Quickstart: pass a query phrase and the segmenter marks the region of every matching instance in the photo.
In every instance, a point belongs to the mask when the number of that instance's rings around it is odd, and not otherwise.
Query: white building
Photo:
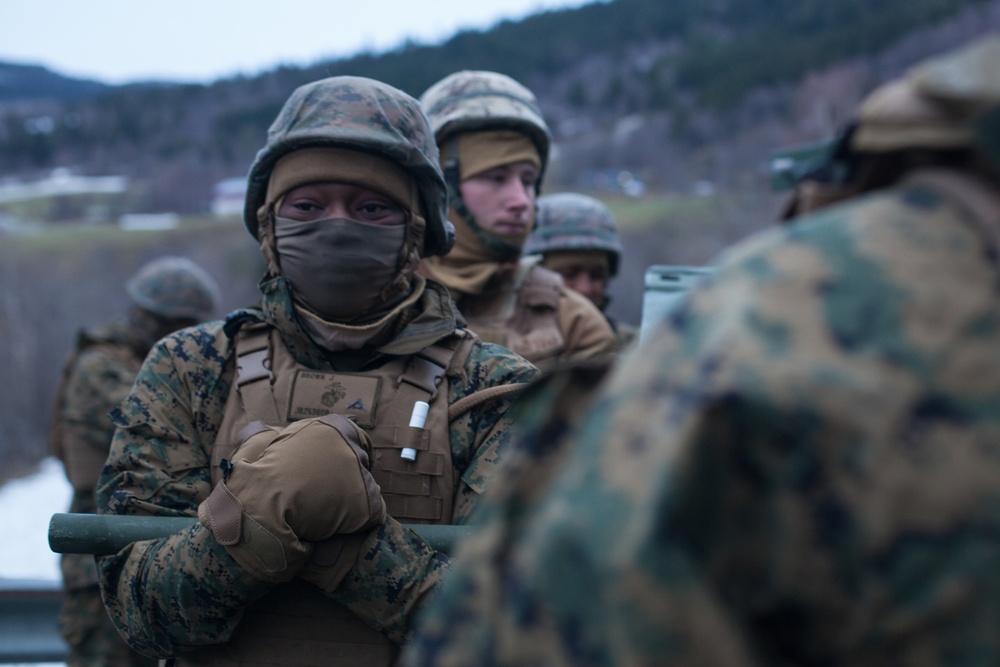
[[[242,214],[246,192],[247,182],[245,177],[234,177],[217,182],[213,188],[213,199],[211,205],[212,213],[218,217],[238,216]]]

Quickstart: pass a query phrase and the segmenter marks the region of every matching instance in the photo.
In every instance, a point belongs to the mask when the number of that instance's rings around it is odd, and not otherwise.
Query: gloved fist
[[[199,509],[199,519],[242,566],[261,579],[277,582],[289,580],[312,554],[312,542],[365,530],[381,523],[385,516],[385,507],[378,487],[368,469],[371,446],[370,436],[342,415],[331,414],[321,417],[298,421],[279,431],[261,424],[238,449],[228,478],[217,486]]]

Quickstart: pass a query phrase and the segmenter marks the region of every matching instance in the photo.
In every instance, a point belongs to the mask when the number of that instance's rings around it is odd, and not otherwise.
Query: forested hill
[[[106,91],[110,86],[95,81],[78,79],[61,75],[38,65],[25,65],[0,62],[0,103],[38,99],[71,100],[95,96]]]
[[[771,147],[826,137],[869,89],[923,57],[1000,26],[1000,0],[613,0],[502,23],[490,30],[461,32],[440,45],[407,44],[392,52],[360,55],[303,68],[282,67],[258,76],[224,79],[209,85],[139,84],[120,86],[80,85],[66,97],[66,80],[40,68],[11,77],[0,64],[0,176],[25,175],[64,165],[89,174],[127,174],[145,184],[131,202],[137,209],[190,211],[206,208],[213,182],[244,173],[277,110],[294,86],[326,76],[349,73],[381,79],[417,96],[434,81],[457,69],[489,69],[507,73],[535,90],[560,147],[551,177],[565,186],[581,186],[583,175],[600,169],[629,168],[655,189],[683,189],[708,180],[720,187],[739,187]]]

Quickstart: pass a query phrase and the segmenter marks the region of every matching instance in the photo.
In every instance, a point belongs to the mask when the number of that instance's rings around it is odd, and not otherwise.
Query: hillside
[[[0,176],[40,174],[60,165],[85,174],[128,174],[137,180],[125,203],[132,211],[206,211],[213,182],[244,173],[282,102],[295,86],[328,75],[353,74],[381,79],[417,96],[438,78],[457,69],[492,69],[508,73],[535,90],[558,143],[548,188],[597,189],[593,175],[627,168],[655,191],[688,192],[707,183],[717,191],[745,191],[764,182],[760,170],[768,152],[776,147],[828,137],[867,90],[927,54],[1000,26],[1000,0],[768,0],[720,0],[709,4],[699,0],[613,0],[502,23],[488,31],[465,31],[438,45],[409,44],[391,53],[363,54],[303,68],[282,67],[255,77],[238,77],[204,85],[71,86],[65,78],[39,68],[22,70],[11,80],[0,66]]]
[[[94,81],[77,79],[61,75],[38,65],[27,65],[7,63],[0,63],[0,103],[45,99],[65,102],[84,98],[93,97],[106,91],[110,86]]]

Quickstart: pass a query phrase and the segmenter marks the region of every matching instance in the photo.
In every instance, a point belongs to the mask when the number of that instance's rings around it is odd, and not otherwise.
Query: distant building
[[[645,183],[630,170],[622,168],[612,168],[587,171],[577,179],[578,186],[587,191],[620,193],[630,197],[642,197],[645,193]]]
[[[131,231],[153,231],[179,228],[181,220],[179,214],[168,212],[166,213],[140,213],[126,214],[119,217],[118,224],[121,229]]]
[[[26,183],[16,179],[6,180],[0,184],[0,203],[48,197],[98,193],[105,194],[119,194],[128,191],[129,179],[124,176],[108,176],[90,177],[74,175],[69,169],[61,168],[52,171],[48,178]]]
[[[218,217],[240,216],[243,210],[247,184],[245,177],[234,177],[217,182],[213,188],[213,197],[211,205],[212,213]]]

